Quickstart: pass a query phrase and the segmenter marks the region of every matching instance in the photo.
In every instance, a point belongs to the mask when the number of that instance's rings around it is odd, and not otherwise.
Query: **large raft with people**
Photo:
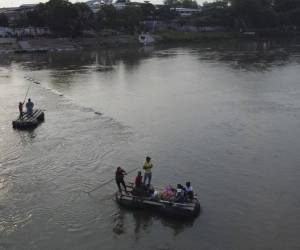
[[[44,121],[44,113],[43,111],[39,109],[35,109],[31,114],[27,113],[24,113],[23,117],[18,117],[16,120],[12,121],[12,125],[14,129],[32,129],[36,127],[42,122]]]
[[[157,193],[163,194],[163,190],[151,192],[154,194],[147,194],[147,192],[144,194],[137,194],[134,189],[134,185],[131,183],[125,186],[127,187],[127,191],[121,191],[123,192],[118,191],[116,194],[116,201],[121,205],[133,209],[146,209],[153,210],[164,215],[177,218],[195,217],[199,214],[201,209],[199,200],[195,194],[192,199],[186,200],[181,202],[177,201],[171,196],[165,198],[163,195],[157,195]]]

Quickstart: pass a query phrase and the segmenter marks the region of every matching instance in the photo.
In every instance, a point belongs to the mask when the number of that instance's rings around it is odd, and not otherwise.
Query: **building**
[[[0,14],[3,14],[7,16],[10,24],[11,23],[12,23],[17,19],[28,12],[33,11],[37,5],[35,4],[25,4],[18,7],[10,8],[1,8],[0,10]]]
[[[1,27],[0,25],[0,37],[12,37],[14,34],[13,30],[9,28],[5,27]]]
[[[113,2],[112,5],[118,10],[124,9],[130,2],[129,0],[117,0]]]
[[[182,17],[187,17],[197,13],[201,12],[201,8],[189,8],[177,7],[175,8],[170,8],[171,11],[175,11],[176,12]]]

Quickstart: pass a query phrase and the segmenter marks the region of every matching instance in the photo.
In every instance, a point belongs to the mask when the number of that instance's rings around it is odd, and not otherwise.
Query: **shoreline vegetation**
[[[137,35],[121,35],[117,35],[90,37],[64,38],[54,38],[46,37],[25,39],[24,41],[31,47],[27,50],[20,50],[17,39],[11,39],[7,42],[3,43],[0,37],[0,54],[17,53],[36,53],[52,51],[68,51],[84,49],[110,48],[131,47],[142,47],[143,45],[139,43]],[[238,32],[231,32],[227,31],[223,32],[208,32],[202,33],[180,32],[172,30],[164,30],[151,34],[155,39],[154,45],[198,44],[211,42],[249,40],[261,41],[274,40],[290,40],[298,37],[298,34],[292,33],[263,33],[252,35],[242,34]]]
[[[120,5],[109,4],[98,6],[96,10],[86,3],[72,3],[66,0],[52,0],[23,9],[22,5],[16,9],[17,16],[10,17],[12,10],[0,12],[0,53],[18,52],[41,52],[57,50],[70,50],[82,48],[101,47],[139,46],[139,34],[150,34],[158,44],[185,43],[197,43],[223,40],[250,39],[287,39],[299,36],[300,32],[300,0],[219,0],[199,6],[195,0],[165,0],[164,5],[154,5],[149,2],[139,3],[122,0],[117,0]]]

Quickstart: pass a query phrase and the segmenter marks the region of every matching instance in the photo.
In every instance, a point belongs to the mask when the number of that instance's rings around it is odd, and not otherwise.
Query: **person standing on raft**
[[[22,119],[23,119],[23,104],[25,103],[19,102],[19,111],[20,115],[19,118]]]
[[[29,98],[27,103],[26,104],[27,113],[31,115],[33,112],[34,103],[32,102],[30,98]]]
[[[151,169],[153,168],[153,163],[152,165],[151,158],[148,156],[147,155],[143,168],[145,172],[144,174],[144,178],[143,182],[145,186],[146,184],[146,180],[148,180],[148,186],[150,186],[152,175]]]
[[[125,192],[127,192],[126,187],[124,180],[124,177],[127,173],[120,167],[118,167],[115,173],[115,179],[120,193],[122,192],[121,185],[121,183],[124,188]]]

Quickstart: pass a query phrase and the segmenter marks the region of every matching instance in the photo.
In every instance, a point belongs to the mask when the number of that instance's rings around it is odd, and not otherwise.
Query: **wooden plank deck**
[[[15,120],[12,123],[13,128],[22,129],[28,129],[36,127],[40,122],[44,121],[44,113],[43,111],[39,109],[35,109],[32,114],[24,113],[22,118],[19,117]]]

